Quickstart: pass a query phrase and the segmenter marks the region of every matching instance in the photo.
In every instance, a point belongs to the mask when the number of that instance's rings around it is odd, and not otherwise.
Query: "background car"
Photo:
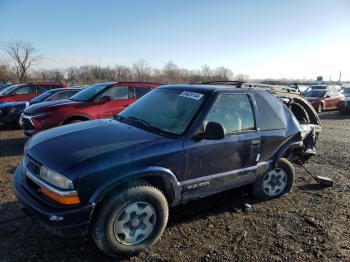
[[[337,85],[318,84],[316,85],[311,85],[304,91],[307,92],[313,90],[332,90],[339,91],[341,88],[341,86]]]
[[[303,94],[305,98],[309,101],[318,113],[320,113],[325,110],[337,109],[340,101],[344,100],[344,96],[337,91],[333,89],[328,90],[326,89],[315,89],[308,91]]]
[[[27,106],[45,101],[50,101],[68,98],[80,91],[82,89],[74,88],[57,88],[55,89],[51,89],[38,96],[27,102],[8,102],[0,103],[0,122],[6,125],[15,126],[20,126],[20,117],[23,112]]]
[[[13,85],[1,91],[0,92],[0,102],[26,101],[28,101],[37,96],[48,90],[56,88],[66,88],[67,86],[66,84],[55,82],[32,82],[34,83],[18,84]]]
[[[350,113],[350,87],[346,87],[341,90],[342,95],[344,96],[344,100],[342,100],[339,102],[338,109],[341,113]]]
[[[21,125],[24,131],[25,135],[30,136],[43,130],[62,125],[89,120],[93,119],[106,118],[111,117],[120,112],[152,89],[159,85],[158,83],[130,82],[110,82],[106,83],[101,83],[93,85],[84,89],[80,92],[69,99],[65,100],[46,102],[30,106],[24,112],[21,119]]]

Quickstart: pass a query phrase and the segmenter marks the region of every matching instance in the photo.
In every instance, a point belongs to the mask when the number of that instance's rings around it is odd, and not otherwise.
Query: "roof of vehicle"
[[[45,85],[49,84],[56,85],[65,85],[64,83],[58,82],[53,82],[45,81],[47,82],[41,81],[37,81],[39,82],[29,82],[24,84],[29,85]]]
[[[49,92],[57,92],[61,91],[62,92],[69,91],[73,91],[77,90],[79,91],[83,89],[84,88],[63,88],[65,89],[59,88],[56,88],[47,90]]]

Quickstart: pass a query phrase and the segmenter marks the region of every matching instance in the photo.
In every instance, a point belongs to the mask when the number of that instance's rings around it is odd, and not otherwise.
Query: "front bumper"
[[[41,131],[43,130],[39,129],[36,127],[35,126],[31,118],[32,117],[28,117],[22,114],[20,117],[20,121],[19,121],[24,133],[27,137],[29,137]]]
[[[92,212],[94,208],[94,204],[91,203],[84,206],[81,205],[77,206],[63,206],[58,204],[56,205],[52,204],[41,195],[30,187],[28,183],[22,166],[18,166],[16,170],[13,179],[13,187],[16,195],[19,201],[28,213],[40,219],[43,223],[49,227],[53,233],[65,237],[76,237],[83,236],[88,234],[91,217]]]

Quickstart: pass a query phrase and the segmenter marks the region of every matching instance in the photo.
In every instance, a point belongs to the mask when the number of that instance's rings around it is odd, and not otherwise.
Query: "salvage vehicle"
[[[319,89],[314,89],[303,94],[304,96],[311,104],[319,114],[325,110],[337,109],[339,105],[340,101],[344,100],[344,96],[340,93],[334,89],[327,90]]]
[[[45,101],[51,101],[68,98],[80,91],[82,89],[74,88],[58,88],[54,89],[51,89],[45,92],[29,101],[15,102],[6,102],[0,103],[0,122],[8,126],[20,127],[20,117],[24,110],[27,106],[39,103]]]
[[[304,162],[314,155],[317,138],[321,130],[320,121],[317,114],[307,101],[298,94],[260,88],[205,85],[164,85],[155,89],[112,118],[89,121],[55,128],[40,133],[29,139],[25,146],[23,162],[16,169],[13,180],[14,190],[20,202],[29,213],[38,217],[57,233],[66,236],[79,236],[90,234],[99,248],[106,254],[113,257],[134,255],[148,248],[159,239],[166,226],[170,207],[244,185],[252,184],[253,193],[257,198],[270,199],[285,195],[292,190],[295,173],[292,163]]]
[[[34,105],[25,109],[21,119],[21,125],[26,136],[30,136],[43,130],[58,126],[89,120],[111,117],[120,112],[152,89],[159,85],[158,83],[132,82],[109,82],[107,83],[101,83],[93,85],[84,89],[80,92],[68,99],[64,100],[48,102]]]
[[[346,87],[342,89],[341,92],[344,97],[344,99],[339,102],[338,109],[341,113],[345,114],[346,113],[350,113],[350,87]]]
[[[67,84],[60,83],[56,82],[30,82],[32,83],[18,84],[12,85],[7,88],[6,88],[0,92],[0,102],[5,102],[24,101],[28,101],[37,96],[50,89],[59,88],[66,88]]]

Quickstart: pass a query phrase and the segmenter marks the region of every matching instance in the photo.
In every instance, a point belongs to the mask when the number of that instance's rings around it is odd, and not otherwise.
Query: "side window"
[[[113,101],[114,100],[124,100],[129,98],[129,90],[128,86],[113,86],[109,88],[100,95],[100,97],[107,96],[111,97]]]
[[[151,91],[151,88],[149,87],[133,87],[135,96],[136,99],[140,98],[146,94],[150,91]]]
[[[40,94],[41,94],[50,89],[51,89],[53,88],[49,86],[45,86],[42,85],[38,86],[37,87],[37,93]]]
[[[255,126],[254,115],[252,105],[248,96],[244,94],[223,94],[222,96],[221,94],[213,107],[207,117],[206,122],[216,122],[221,124],[225,129],[227,133],[246,131],[251,130],[255,130]]]
[[[23,86],[25,87],[21,87],[17,89],[14,93],[17,95],[21,95],[30,94],[34,93],[34,88],[36,87],[30,86]]]
[[[52,95],[47,99],[45,100],[48,101],[56,100],[60,99],[64,99],[68,98],[72,95],[71,92],[65,91],[61,91],[63,92],[58,92]]]
[[[278,99],[267,92],[265,93],[254,93],[255,100],[259,111],[260,121],[260,126],[262,131],[267,130],[285,129],[287,121],[285,117],[284,108],[283,104],[277,100]]]

